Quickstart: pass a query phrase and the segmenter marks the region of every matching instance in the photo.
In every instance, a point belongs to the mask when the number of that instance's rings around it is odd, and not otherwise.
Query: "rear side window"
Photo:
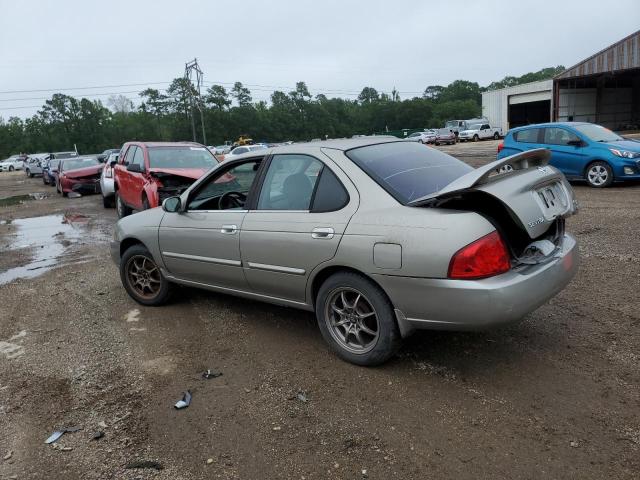
[[[344,153],[350,159],[400,203],[405,204],[438,191],[456,179],[473,170],[473,168],[447,154],[414,142],[395,142],[355,148]]]
[[[339,210],[345,206],[348,202],[349,196],[346,190],[340,181],[330,169],[324,166],[321,172],[320,177],[317,183],[316,190],[312,201],[311,212],[317,213],[335,211]]]
[[[538,139],[540,130],[539,128],[533,128],[531,129],[521,130],[514,133],[514,138],[517,142],[524,143],[539,143]]]

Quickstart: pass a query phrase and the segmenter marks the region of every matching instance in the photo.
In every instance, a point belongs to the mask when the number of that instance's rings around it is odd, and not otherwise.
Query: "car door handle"
[[[221,229],[221,233],[231,235],[237,233],[237,229],[238,231],[237,225],[223,225]]]
[[[313,228],[311,236],[315,239],[332,239],[334,235],[334,229],[329,227],[325,228]]]

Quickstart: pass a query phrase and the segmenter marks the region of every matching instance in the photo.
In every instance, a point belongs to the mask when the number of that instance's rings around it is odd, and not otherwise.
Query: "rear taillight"
[[[108,167],[105,170],[105,178],[112,178],[112,168]]]
[[[498,145],[497,150],[498,153],[500,153],[504,147],[504,142],[500,142]]]
[[[478,279],[496,275],[506,272],[511,268],[509,254],[505,245],[498,232],[495,231],[460,249],[452,258],[449,266],[448,277],[452,279]]]

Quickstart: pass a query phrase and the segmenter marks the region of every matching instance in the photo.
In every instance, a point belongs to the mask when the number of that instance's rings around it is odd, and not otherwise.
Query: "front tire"
[[[14,167],[13,166],[9,166],[9,172],[10,172],[14,171]]]
[[[319,327],[323,337],[337,355],[348,362],[364,366],[373,366],[386,362],[401,346],[401,336],[396,321],[392,304],[383,290],[370,280],[358,274],[350,272],[341,272],[331,276],[322,284],[316,298],[316,315]]]
[[[107,197],[103,196],[103,207],[106,208],[112,208],[113,206],[113,198],[111,197]]]
[[[612,170],[608,163],[601,161],[595,161],[588,165],[585,174],[585,178],[589,186],[596,188],[605,188],[610,186],[614,180]]]
[[[115,195],[115,202],[117,214],[118,218],[123,218],[131,214],[132,213],[132,209],[127,206],[122,200],[118,192],[116,192]]]
[[[499,140],[500,136],[499,136],[498,132],[495,132],[493,137],[495,141],[496,140]]]
[[[479,137],[476,133],[473,137],[473,141],[476,142],[478,142],[479,141]]]
[[[120,266],[120,274],[122,283],[125,289],[131,298],[142,305],[149,306],[158,306],[163,304],[168,300],[171,290],[171,285],[162,274],[159,267],[155,262],[150,252],[142,245],[134,245],[125,251],[121,259]]]

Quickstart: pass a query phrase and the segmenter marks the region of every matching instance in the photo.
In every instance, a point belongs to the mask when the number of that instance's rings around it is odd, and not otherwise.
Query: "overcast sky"
[[[312,93],[354,98],[364,85],[389,93],[395,85],[402,98],[417,96],[429,85],[445,85],[459,78],[486,85],[507,75],[517,75],[560,64],[568,67],[640,28],[640,2],[636,0],[519,1],[485,0],[478,1],[308,0],[171,0],[107,0],[0,0],[0,113],[2,117],[31,115],[54,91],[106,101],[109,93],[122,92],[137,102],[137,92],[148,86],[163,89],[174,78],[184,73],[184,62],[197,57],[207,81],[228,85],[240,80],[252,90],[254,100],[267,100],[274,89],[291,90],[297,81],[304,80]],[[73,90],[69,88],[111,86],[133,84],[146,85]],[[22,90],[48,90],[39,92],[8,93]]]

